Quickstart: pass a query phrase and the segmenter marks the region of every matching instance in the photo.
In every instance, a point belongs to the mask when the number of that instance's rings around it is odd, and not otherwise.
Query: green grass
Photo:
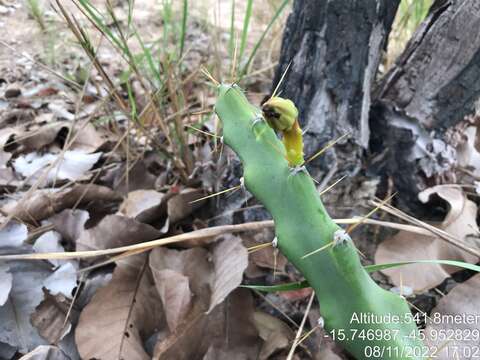
[[[433,0],[402,0],[399,7],[389,38],[387,60],[387,67],[391,66],[393,62],[403,50],[417,28],[427,15]]]
[[[54,68],[56,60],[55,51],[56,39],[55,35],[54,26],[45,16],[45,12],[40,3],[39,0],[27,0],[26,4],[28,13],[35,21],[41,33],[41,40],[43,44],[44,52],[42,55],[42,61]]]
[[[480,272],[480,266],[460,261],[450,260],[415,260],[411,261],[407,261],[394,263],[380,264],[376,264],[364,266],[365,270],[370,273],[387,269],[399,267],[414,264],[437,264],[454,266],[478,272]],[[269,286],[263,285],[241,285],[241,287],[247,288],[264,292],[273,292],[292,291],[310,287],[310,284],[305,280],[295,282]]]
[[[180,47],[179,55],[179,59],[183,56],[185,44],[185,39],[187,30],[188,10],[189,4],[188,0],[183,0],[183,4],[182,19],[180,33],[180,44],[179,49]]]
[[[170,159],[177,162],[174,166],[182,172],[183,180],[188,181],[188,176],[193,170],[192,151],[188,145],[190,133],[184,122],[188,117],[182,115],[190,105],[184,91],[185,86],[184,79],[191,77],[196,84],[205,84],[204,80],[194,73],[186,73],[187,66],[184,62],[190,50],[187,43],[188,25],[192,16],[191,9],[194,3],[187,1],[162,0],[158,17],[161,21],[161,25],[155,33],[142,34],[142,27],[135,23],[134,9],[134,0],[128,0],[127,19],[119,20],[114,7],[107,0],[104,7],[99,7],[90,0],[72,0],[81,14],[73,15],[65,10],[61,11],[68,26],[102,77],[122,112],[138,127],[154,126],[160,129],[167,138],[164,150],[169,153]],[[258,22],[253,21],[257,5],[253,0],[246,0],[246,10],[242,15],[238,12],[239,0],[232,0],[229,37],[218,36],[214,41],[215,53],[203,66],[222,78],[227,74],[233,75],[234,81],[240,81],[254,68],[253,63],[272,27],[281,17],[291,0],[277,0],[275,4],[268,3],[269,9],[274,7],[269,20],[257,38],[251,39],[254,23],[258,28]],[[111,78],[100,62],[96,59],[97,45],[92,43],[99,33],[106,39],[100,46],[112,46],[118,54],[118,58],[126,64],[121,74]],[[144,124],[141,114],[144,109],[139,108],[131,82],[136,79],[148,98],[151,108],[156,114],[157,124]],[[219,34],[221,30],[216,28],[205,19],[196,17],[192,21],[209,26],[214,33]],[[232,66],[222,62],[221,50],[228,48]],[[235,16],[243,15],[243,25],[241,29],[235,29]],[[58,8],[63,9],[62,0],[56,0]],[[211,93],[213,88],[206,86],[204,91]],[[240,35],[237,45],[236,33]]]
[[[29,14],[36,22],[41,30],[41,31],[45,32],[47,29],[46,23],[45,21],[44,12],[40,5],[38,0],[27,0],[27,7]]]
[[[239,57],[243,59],[244,52],[246,47],[248,36],[248,34],[253,7],[253,0],[247,0],[247,5],[245,14],[244,19],[242,33],[240,46],[239,53]]]
[[[280,17],[287,6],[290,2],[290,0],[283,0],[279,6],[274,13],[271,19],[259,38],[256,42],[246,62],[239,75],[240,80],[249,72],[253,61],[265,38],[270,31],[272,27],[275,23]],[[244,24],[244,32],[245,30],[245,22]]]
[[[402,30],[407,32],[412,33],[426,16],[433,0],[402,0],[400,4],[399,11],[399,26]]]
[[[236,4],[235,0],[232,0],[231,7],[230,29],[229,34],[229,46],[228,44],[230,58],[233,59],[235,50],[236,43],[235,26],[235,12],[236,14],[235,8],[235,4]]]

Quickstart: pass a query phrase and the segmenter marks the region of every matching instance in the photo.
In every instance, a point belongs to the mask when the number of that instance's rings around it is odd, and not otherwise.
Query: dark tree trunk
[[[371,103],[371,88],[374,81],[384,45],[388,36],[399,2],[398,0],[367,0],[361,1],[339,0],[332,1],[322,0],[296,0],[285,29],[279,64],[273,84],[274,88],[290,63],[290,67],[280,88],[282,96],[292,99],[300,110],[300,121],[305,132],[305,152],[307,156],[313,154],[330,141],[348,132],[350,138],[310,164],[310,170],[313,176],[323,178],[323,185],[330,180],[333,174],[354,176],[360,171],[362,154],[368,146],[370,137],[369,122],[369,111]]]
[[[417,192],[430,185],[444,181],[455,162],[455,152],[444,140],[445,130],[463,119],[465,115],[472,113],[480,90],[480,3],[476,0],[437,0],[426,19],[418,29],[395,65],[384,77],[377,87],[375,83],[379,61],[397,9],[399,1],[381,0],[350,1],[346,0],[295,0],[293,11],[288,20],[283,40],[280,61],[273,88],[291,61],[291,66],[281,87],[283,96],[292,99],[301,111],[300,118],[306,133],[306,154],[312,154],[328,142],[348,132],[351,138],[311,164],[313,174],[329,181],[331,174],[356,176],[364,166],[376,175],[392,178],[405,206],[417,212],[422,208],[417,199]]]
[[[375,92],[375,99],[371,118],[372,132],[371,144],[374,151],[381,154],[380,169],[392,177],[404,203],[403,206],[420,213],[422,206],[417,198],[418,192],[429,186],[444,182],[452,182],[456,160],[455,149],[449,145],[445,134],[447,130],[461,121],[468,115],[475,112],[475,104],[480,94],[480,11],[480,2],[476,0],[442,0],[435,3],[426,19],[417,30],[404,51],[390,71],[386,74]]]

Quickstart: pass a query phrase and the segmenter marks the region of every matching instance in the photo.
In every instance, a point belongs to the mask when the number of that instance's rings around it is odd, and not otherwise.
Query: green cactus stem
[[[428,351],[418,336],[418,330],[405,300],[401,297],[378,286],[362,267],[357,251],[350,238],[329,216],[321,201],[316,188],[308,173],[301,171],[293,171],[285,157],[284,145],[265,121],[261,121],[261,111],[250,104],[239,87],[235,85],[219,85],[215,110],[223,125],[223,141],[234,150],[241,160],[244,168],[244,183],[248,190],[263,204],[273,217],[279,249],[302,273],[314,290],[318,299],[325,329],[341,346],[358,359],[422,359]],[[305,255],[324,246],[324,250],[307,257]]]

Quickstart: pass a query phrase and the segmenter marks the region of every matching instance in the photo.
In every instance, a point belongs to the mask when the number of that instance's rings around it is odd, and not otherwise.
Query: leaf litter
[[[455,358],[471,358],[474,356],[470,352],[478,347],[478,337],[480,313],[480,275],[477,274],[454,288],[445,296],[440,300],[436,307],[434,307],[427,321],[427,325],[424,331],[426,343],[433,348],[438,349],[436,353],[436,358],[443,360]]]
[[[99,289],[81,313],[75,335],[76,342],[81,358],[122,359],[149,359],[150,357],[144,349],[143,344],[147,337],[151,336],[162,321],[160,300],[153,286],[152,278],[147,271],[147,256],[130,257],[126,261],[119,262],[108,285]]]
[[[13,167],[16,172],[26,178],[28,183],[32,184],[39,179],[44,170],[50,167],[45,179],[46,185],[58,180],[87,180],[88,176],[86,174],[100,158],[101,153],[86,154],[80,151],[71,150],[59,155],[51,154],[47,154],[41,155],[35,152],[26,154],[25,156],[20,156],[13,161]]]
[[[378,264],[417,260],[439,260],[443,259],[456,260],[462,260],[474,264],[478,262],[478,258],[465,252],[435,236],[417,235],[404,231],[400,232],[380,244],[375,255],[375,260]],[[441,185],[428,189],[419,194],[420,200],[426,203],[432,196],[436,195],[448,203],[449,209],[445,218],[437,227],[441,229],[463,241],[471,248],[478,249],[480,244],[477,238],[479,231],[476,219],[478,209],[476,203],[468,199],[462,188],[455,186],[446,186]],[[412,264],[404,267],[382,270],[397,287],[405,286],[419,292],[430,289],[440,284],[460,268],[438,264]]]

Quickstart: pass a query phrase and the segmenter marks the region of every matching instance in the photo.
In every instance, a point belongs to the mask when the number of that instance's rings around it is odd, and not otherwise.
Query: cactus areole
[[[274,220],[278,247],[291,263],[298,268],[315,291],[319,302],[326,332],[357,359],[424,359],[428,351],[419,338],[416,324],[404,298],[381,288],[374,282],[362,266],[356,249],[348,235],[330,218],[321,201],[315,185],[306,171],[294,171],[287,158],[284,142],[280,141],[272,128],[264,119],[261,111],[249,103],[240,88],[235,85],[219,85],[215,110],[223,125],[223,140],[239,157],[243,165],[245,187],[267,208]],[[324,250],[307,257],[305,255],[323,246]]]

